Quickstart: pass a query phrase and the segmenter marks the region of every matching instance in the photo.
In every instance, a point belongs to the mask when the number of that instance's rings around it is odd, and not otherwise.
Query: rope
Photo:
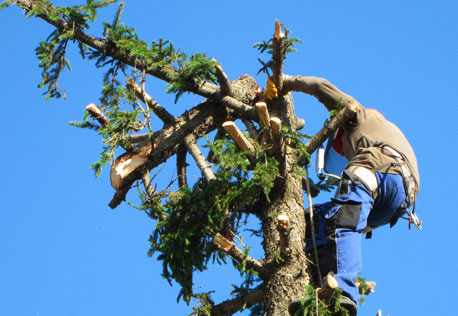
[[[312,198],[310,192],[310,188],[308,167],[306,167],[306,187],[308,199],[310,213],[311,229],[312,241],[314,254],[314,258],[319,282],[319,287],[323,288],[323,285],[321,273],[319,265],[318,253],[317,250],[315,234],[314,215],[312,202]]]

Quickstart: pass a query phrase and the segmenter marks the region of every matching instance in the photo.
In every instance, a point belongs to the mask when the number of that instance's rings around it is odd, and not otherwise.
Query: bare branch
[[[150,199],[154,196],[155,192],[154,188],[153,188],[151,180],[149,175],[149,171],[147,170],[145,170],[144,174],[143,172],[142,181],[144,186],[148,199]]]
[[[197,106],[186,112],[181,116],[175,119],[175,123],[164,126],[161,130],[151,135],[145,134],[135,135],[131,136],[131,141],[140,142],[145,141],[145,145],[154,146],[144,167],[151,170],[175,154],[183,140],[188,135],[193,135],[194,139],[198,139],[204,135],[220,127],[223,122],[228,119],[228,113],[221,107],[219,103],[212,100],[206,100]],[[250,102],[256,97],[256,92],[257,84],[254,79],[248,76],[243,76],[233,82],[234,93],[241,99]],[[142,170],[137,170],[129,174],[128,178],[123,180],[124,186],[117,191],[109,204],[110,208],[114,208],[124,201],[127,193],[134,182],[142,177]]]
[[[225,96],[219,100],[220,103],[229,108],[235,111],[243,117],[257,121],[258,119],[256,111],[254,107],[250,106],[239,101],[233,98],[228,96]]]
[[[232,315],[237,312],[245,308],[249,308],[257,304],[261,303],[264,299],[264,295],[265,291],[264,288],[259,288],[255,290],[242,297],[238,297],[230,300],[225,301],[219,304],[212,307],[211,312],[211,316],[225,316]]]
[[[251,120],[241,118],[243,119],[241,119],[243,123],[246,127],[251,138],[256,139],[258,138],[259,134],[254,124]]]
[[[174,123],[175,117],[172,115],[164,108],[158,103],[141,87],[131,78],[127,77],[127,87],[133,89],[137,97],[143,101],[148,107],[150,109],[166,124]]]
[[[219,63],[217,63],[216,66],[216,74],[217,80],[221,88],[222,93],[229,96],[232,96],[232,92],[230,80],[228,78],[226,74]],[[216,59],[211,59],[216,62],[217,62]]]
[[[204,155],[202,153],[197,145],[194,141],[194,138],[190,135],[189,135],[184,138],[184,143],[187,149],[195,161],[202,173],[202,174],[208,183],[209,182],[216,179],[216,177],[213,172],[210,166],[205,159]]]

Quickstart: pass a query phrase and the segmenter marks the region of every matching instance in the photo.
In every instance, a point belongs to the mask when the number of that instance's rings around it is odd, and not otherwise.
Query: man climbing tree
[[[363,233],[371,234],[373,229],[388,224],[394,225],[402,215],[408,214],[411,221],[420,227],[421,224],[414,213],[409,211],[410,206],[414,206],[419,187],[419,176],[416,157],[409,143],[401,131],[392,123],[386,120],[378,111],[364,108],[350,96],[340,91],[326,80],[313,77],[299,77],[284,76],[283,81],[283,93],[293,90],[313,95],[330,111],[334,111],[337,104],[347,105],[352,103],[356,113],[339,128],[331,141],[333,149],[348,159],[348,164],[342,174],[340,185],[335,197],[331,202],[314,207],[317,221],[317,247],[319,266],[316,273],[317,283],[321,282],[321,274],[333,273],[344,294],[342,304],[349,310],[351,315],[356,315],[359,294],[355,281],[361,270],[361,238]],[[269,98],[275,98],[279,96],[276,86],[269,78],[267,86],[267,94]],[[296,314],[301,308],[302,297],[290,303],[290,314]],[[310,252],[314,251],[310,238],[306,248]]]
[[[267,99],[254,79],[246,74],[230,82],[218,61],[198,52],[189,56],[161,38],[150,43],[140,40],[134,29],[120,23],[124,5],[121,1],[112,23],[103,23],[103,33],[97,37],[89,34],[89,23],[95,21],[98,10],[111,4],[117,0],[89,1],[82,5],[69,7],[57,7],[47,0],[5,0],[0,8],[12,5],[20,7],[28,17],[39,18],[53,26],[54,30],[36,50],[43,72],[41,86],[46,88],[46,98],[59,98],[65,95],[59,80],[61,72],[70,66],[66,51],[71,43],[76,44],[83,58],[95,61],[96,66],[105,70],[101,101],[87,106],[83,121],[74,125],[95,130],[102,136],[104,145],[100,160],[92,166],[98,176],[105,164],[111,164],[111,183],[116,192],[108,206],[115,208],[123,202],[132,188],[138,189],[141,201],[139,206],[155,223],[150,239],[150,255],[155,254],[163,265],[162,275],[170,282],[175,281],[180,287],[179,296],[186,302],[194,300],[200,303],[194,310],[194,315],[230,315],[249,307],[254,315],[287,315],[290,301],[318,293],[317,304],[309,304],[306,311],[311,314],[338,315],[347,311],[340,306],[339,290],[325,295],[310,286],[307,252],[312,243],[306,241],[306,218],[304,214],[304,186],[308,195],[317,194],[320,188],[329,188],[325,183],[311,184],[306,170],[312,153],[342,126],[352,149],[356,149],[357,133],[352,134],[351,123],[370,112],[356,107],[340,93],[314,91],[327,85],[301,86],[301,81],[283,75],[283,63],[287,53],[293,51],[297,39],[290,38],[290,32],[277,21],[273,38],[256,45],[259,50],[271,54],[271,60],[262,63],[262,70],[271,76]],[[244,277],[241,285],[234,288],[234,296],[223,302],[214,302],[210,293],[197,293],[193,275],[208,269],[211,259],[225,263],[228,257]],[[291,90],[314,94],[335,114],[313,138],[298,132],[304,125],[304,121],[295,115]],[[175,116],[146,92],[147,80],[158,79],[167,82],[167,93],[175,94],[175,102],[185,93],[192,93],[203,98],[201,103],[183,112],[181,116]],[[236,242],[248,218],[256,217],[261,225],[254,233],[262,238],[264,254],[259,260],[250,256],[248,246],[241,249]],[[160,172],[160,165],[176,160],[177,181],[169,185],[153,184],[154,175]],[[396,143],[385,142],[379,150],[394,151],[391,158],[402,167],[406,161]],[[358,184],[358,172],[349,169],[339,191],[356,186],[362,191],[366,188]],[[188,176],[189,164],[193,161],[203,176],[191,183]],[[335,210],[347,208],[356,216],[356,208],[342,200],[334,205]],[[206,158],[197,142],[203,138],[207,140],[209,151]],[[351,299],[355,297],[343,284],[339,284]],[[374,137],[367,140],[376,143],[386,139]],[[377,170],[380,175],[392,174],[385,170]],[[274,86],[278,93],[275,97],[270,94]],[[362,225],[348,229],[359,232]],[[367,217],[370,209],[366,207],[364,211]],[[363,203],[370,203],[369,195]],[[367,165],[355,163],[355,167]],[[239,129],[243,125],[246,133]]]

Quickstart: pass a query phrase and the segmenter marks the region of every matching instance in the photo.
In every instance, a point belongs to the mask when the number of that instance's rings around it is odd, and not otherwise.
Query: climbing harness
[[[399,218],[401,218],[409,220],[409,230],[413,223],[420,231],[422,228],[422,221],[418,217],[415,212],[415,201],[418,190],[418,187],[414,177],[408,165],[407,165],[405,156],[400,153],[396,150],[385,144],[381,144],[382,152],[385,150],[389,152],[390,156],[396,160],[395,166],[399,166],[402,174],[404,186],[406,197],[406,199],[395,216],[393,218],[390,224],[392,226],[394,226]],[[407,214],[407,218],[403,217],[404,214]]]

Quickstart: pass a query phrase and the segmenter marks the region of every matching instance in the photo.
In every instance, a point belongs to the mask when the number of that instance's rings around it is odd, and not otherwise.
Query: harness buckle
[[[415,212],[411,211],[409,215],[409,222],[414,224],[418,230],[421,230],[422,228],[422,222],[418,217]]]

